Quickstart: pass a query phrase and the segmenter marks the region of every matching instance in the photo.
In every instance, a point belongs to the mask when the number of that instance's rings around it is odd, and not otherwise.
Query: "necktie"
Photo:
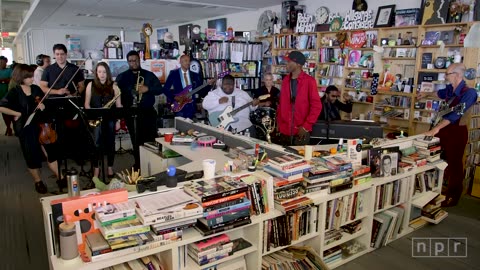
[[[185,87],[189,86],[190,85],[189,82],[187,74],[187,72],[182,73],[184,74]]]

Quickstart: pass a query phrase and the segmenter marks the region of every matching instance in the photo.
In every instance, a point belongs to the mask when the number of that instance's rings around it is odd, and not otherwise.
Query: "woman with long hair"
[[[101,62],[96,65],[94,76],[94,80],[87,85],[86,90],[85,102],[84,106],[86,109],[95,108],[101,108],[115,97],[120,94],[120,90],[114,82],[108,64]],[[98,126],[94,128],[95,142],[97,152],[92,161],[94,169],[93,177],[98,177],[100,172],[99,165],[99,160],[103,160],[103,153],[107,154],[107,174],[110,179],[114,176],[113,167],[115,151],[115,120],[104,120]],[[120,98],[117,98],[115,102],[116,107],[118,108],[122,107]]]
[[[44,153],[46,154],[49,168],[58,178],[59,175],[57,161],[58,151],[56,143],[40,145],[39,139],[41,130],[38,124],[41,120],[41,113],[38,111],[33,120],[29,125],[25,126],[27,119],[34,111],[37,106],[38,102],[44,95],[43,91],[37,85],[33,85],[33,75],[34,71],[28,64],[17,64],[12,75],[12,79],[15,83],[15,85],[0,102],[0,112],[14,117],[14,127],[15,135],[19,137],[22,152],[28,167],[28,171],[32,176],[35,183],[35,188],[37,192],[42,194],[47,193],[47,188],[41,179],[40,170]],[[42,103],[38,106],[42,112],[45,107]]]

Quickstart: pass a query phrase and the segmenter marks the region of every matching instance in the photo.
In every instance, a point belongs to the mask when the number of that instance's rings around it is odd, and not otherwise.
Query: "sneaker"
[[[43,181],[38,181],[40,182],[35,182],[35,188],[36,192],[40,193],[41,194],[46,194],[47,192],[47,188],[44,183]]]

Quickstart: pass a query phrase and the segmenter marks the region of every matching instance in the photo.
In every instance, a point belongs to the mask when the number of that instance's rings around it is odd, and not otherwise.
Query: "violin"
[[[50,123],[39,123],[40,131],[39,138],[39,142],[44,145],[49,144],[55,143],[57,140],[57,135],[56,131],[52,128],[52,124]],[[35,97],[37,105],[40,101],[40,98],[37,95],[36,99]]]

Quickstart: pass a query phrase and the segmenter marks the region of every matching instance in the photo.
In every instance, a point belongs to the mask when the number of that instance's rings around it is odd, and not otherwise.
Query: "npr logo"
[[[414,237],[412,240],[412,257],[422,258],[423,257],[461,257],[467,257],[467,238],[459,238],[461,237],[453,238],[429,237],[421,238]]]

